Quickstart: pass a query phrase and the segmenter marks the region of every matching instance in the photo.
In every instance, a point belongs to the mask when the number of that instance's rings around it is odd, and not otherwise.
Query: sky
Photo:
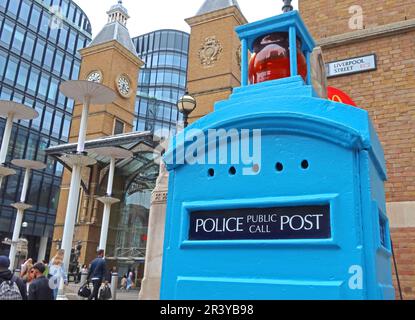
[[[131,17],[127,24],[131,37],[133,37],[159,29],[177,29],[189,32],[190,30],[184,19],[194,16],[205,0],[123,0],[123,4],[128,10]],[[251,22],[279,14],[283,5],[283,0],[238,0],[241,9],[248,21]],[[93,36],[97,34],[107,22],[107,17],[106,13],[112,5],[116,4],[118,0],[74,0],[85,12],[89,18],[92,24]],[[296,10],[298,7],[298,0],[294,0],[293,5]]]

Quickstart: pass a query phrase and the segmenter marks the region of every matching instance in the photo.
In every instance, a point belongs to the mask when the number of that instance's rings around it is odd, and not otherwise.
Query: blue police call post
[[[292,299],[394,299],[391,266],[391,245],[385,201],[384,183],[387,179],[384,153],[367,111],[354,107],[320,98],[312,86],[310,55],[316,45],[297,11],[292,11],[278,16],[238,27],[236,31],[242,41],[242,86],[235,89],[228,100],[216,103],[214,112],[195,122],[172,140],[164,159],[170,173],[161,287],[161,299],[217,299],[221,300]],[[253,52],[255,39],[274,32],[284,32],[289,35],[290,77],[248,85],[248,51]],[[297,76],[297,50],[301,50],[307,62],[307,77]],[[296,40],[301,40],[301,48]]]

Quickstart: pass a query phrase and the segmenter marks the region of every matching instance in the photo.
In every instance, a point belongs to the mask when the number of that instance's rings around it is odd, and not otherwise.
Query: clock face
[[[92,72],[88,75],[87,80],[91,82],[101,83],[102,81],[102,76],[101,72],[97,71],[94,71]]]
[[[130,80],[124,75],[123,75],[119,77],[117,81],[117,88],[120,94],[125,97],[128,97],[131,91],[131,87]]]

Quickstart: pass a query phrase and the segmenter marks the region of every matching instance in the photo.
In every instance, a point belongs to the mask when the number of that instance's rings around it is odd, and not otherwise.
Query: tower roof
[[[108,12],[108,23],[104,27],[92,41],[89,46],[89,47],[93,46],[114,40],[118,42],[132,53],[137,56],[137,52],[133,43],[126,25],[129,18],[128,12],[126,8],[122,5],[122,0],[118,0],[117,4],[112,6]]]
[[[201,7],[197,13],[197,15],[202,15],[211,12],[229,7],[234,6],[238,7],[240,9],[239,5],[237,1],[238,0],[205,0],[204,4]]]

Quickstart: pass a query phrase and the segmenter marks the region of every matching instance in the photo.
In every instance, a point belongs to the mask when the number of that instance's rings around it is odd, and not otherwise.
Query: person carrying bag
[[[105,283],[101,288],[99,294],[99,300],[111,300],[112,298],[111,288],[110,287],[108,283]]]

